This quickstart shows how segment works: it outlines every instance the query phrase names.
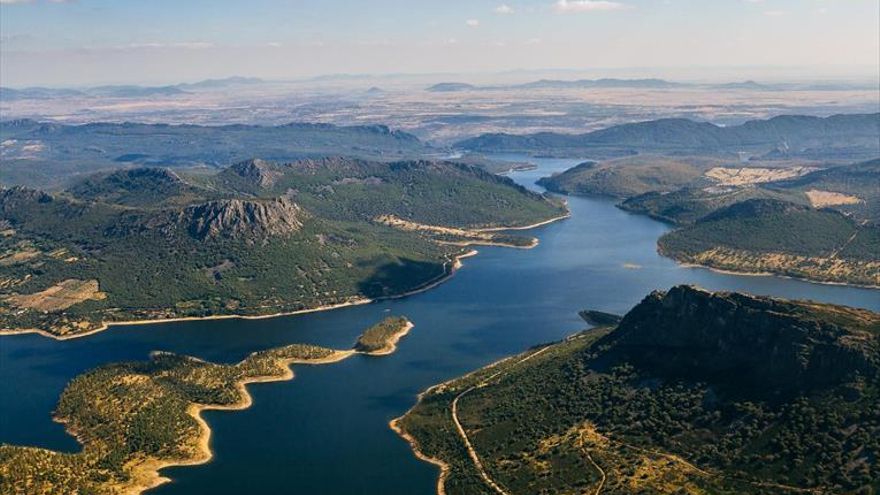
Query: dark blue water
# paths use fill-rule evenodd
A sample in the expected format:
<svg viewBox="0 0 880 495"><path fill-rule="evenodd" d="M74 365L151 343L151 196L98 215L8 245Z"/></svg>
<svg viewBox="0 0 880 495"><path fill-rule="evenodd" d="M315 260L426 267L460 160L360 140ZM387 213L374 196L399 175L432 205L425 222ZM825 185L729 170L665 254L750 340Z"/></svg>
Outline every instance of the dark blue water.
<svg viewBox="0 0 880 495"><path fill-rule="evenodd" d="M224 320L116 328L87 338L60 342L33 335L0 337L0 441L74 451L79 447L49 416L66 382L79 373L107 362L146 358L151 350L164 350L189 354L216 361L233 362L256 350L300 341L347 349L364 328L390 313L408 316L416 325L392 356L377 358L358 356L337 364L313 367L296 366L294 381L250 386L255 405L246 411L205 413L213 431L214 461L202 466L166 469L163 473L175 480L150 494L213 494L268 493L409 495L434 493L437 469L414 458L407 445L388 428L387 422L412 406L418 391L539 343L556 340L585 327L576 312L588 308L623 313L649 292L686 282L712 289L740 290L754 293L832 302L880 310L879 291L813 284L780 278L725 275L698 268L683 268L655 253L655 241L668 227L652 220L620 211L608 200L569 198L573 218L532 231L542 243L531 251L481 247L479 256L465 260L465 267L441 287L408 298L314 314L263 320ZM573 166L575 160L538 160L540 170L514 174L515 180L530 187L538 177Z"/></svg>

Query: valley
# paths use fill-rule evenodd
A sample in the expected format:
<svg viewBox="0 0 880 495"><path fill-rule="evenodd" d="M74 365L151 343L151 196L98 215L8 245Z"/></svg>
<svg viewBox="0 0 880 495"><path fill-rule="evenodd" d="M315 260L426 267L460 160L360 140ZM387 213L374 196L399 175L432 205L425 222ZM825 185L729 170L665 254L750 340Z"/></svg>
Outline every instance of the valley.
<svg viewBox="0 0 880 495"><path fill-rule="evenodd" d="M238 363L253 352L298 343L333 349L349 349L368 322L379 322L391 314L406 315L419 326L398 342L399 352L380 359L357 355L332 366L296 367L297 380L250 389L255 405L235 414L207 411L202 414L212 430L211 445L215 455L209 464L162 469L161 476L175 480L148 492L162 494L205 492L231 494L250 489L250 477L259 476L264 489L344 494L359 489L361 476L370 476L370 492L388 494L431 493L437 486L437 469L414 458L409 448L386 425L406 411L420 391L543 342L558 341L585 325L576 312L583 307L596 308L606 313L622 314L653 289L694 282L704 287L806 298L877 309L875 291L844 287L816 285L774 277L744 277L679 266L656 254L655 243L668 227L643 216L630 214L601 199L570 197L571 218L527 232L542 242L527 252L490 246L478 247L481 255L464 261L467 266L443 284L414 296L327 311L266 319L202 319L145 325L116 326L87 338L58 341L35 335L4 336L0 350L5 373L18 378L0 382L0 394L21 399L5 405L4 421L0 421L0 442L74 453L78 445L50 416L70 379L110 363L143 361L155 350L196 357L211 363ZM538 178L573 167L576 160L536 160L537 169L511 175L519 184L531 186ZM358 476L338 476L342 461L347 473L362 473ZM274 439L267 449L266 438Z"/></svg>
<svg viewBox="0 0 880 495"><path fill-rule="evenodd" d="M872 1L464 0L425 3L292 0L184 2L117 0L0 0L0 495L879 495L880 487L880 13Z"/></svg>
<svg viewBox="0 0 880 495"><path fill-rule="evenodd" d="M880 197L880 163L877 159L849 164L831 164L812 161L810 166L793 165L798 161L781 162L756 160L743 167L717 157L672 157L647 155L600 162L586 162L556 175L540 179L538 183L558 193L607 196L618 199L620 208L634 213L643 214L679 227L658 239L658 252L681 262L734 272L772 274L801 278L817 282L851 284L872 287L880 287L880 274L877 263Z"/></svg>

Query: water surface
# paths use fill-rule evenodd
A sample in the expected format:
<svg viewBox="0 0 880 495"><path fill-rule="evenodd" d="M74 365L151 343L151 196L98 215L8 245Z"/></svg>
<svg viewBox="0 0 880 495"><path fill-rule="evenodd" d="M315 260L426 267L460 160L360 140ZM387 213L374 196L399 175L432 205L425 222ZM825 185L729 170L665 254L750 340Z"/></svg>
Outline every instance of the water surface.
<svg viewBox="0 0 880 495"><path fill-rule="evenodd" d="M407 444L388 429L387 422L405 412L423 389L539 343L557 340L585 327L576 312L586 308L623 313L651 291L687 282L709 288L832 302L880 310L880 291L815 284L776 277L727 275L698 268L684 268L656 254L656 239L670 227L653 220L621 211L608 199L568 198L573 218L533 230L542 243L531 251L481 246L479 256L465 260L465 268L438 288L407 298L320 313L262 320L217 320L115 328L87 338L59 342L31 334L0 339L0 441L76 452L78 445L50 416L65 383L82 372L108 362L146 358L153 349L184 353L215 361L236 362L252 351L298 342L348 349L362 330L390 313L409 317L417 326L399 344L397 353L386 357L357 356L340 363L316 367L296 366L294 381L250 386L255 403L248 411L204 413L213 430L214 460L207 465L163 470L174 482L155 489L150 494L361 494L390 495L433 494L436 483L437 469L414 458ZM541 168L511 175L521 184L534 188L535 179L572 167L578 160L530 159Z"/></svg>

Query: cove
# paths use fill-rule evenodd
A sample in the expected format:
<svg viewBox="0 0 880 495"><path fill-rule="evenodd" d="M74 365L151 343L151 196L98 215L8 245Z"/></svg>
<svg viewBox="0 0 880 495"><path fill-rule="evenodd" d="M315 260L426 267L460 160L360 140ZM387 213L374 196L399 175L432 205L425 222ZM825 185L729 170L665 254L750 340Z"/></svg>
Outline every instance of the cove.
<svg viewBox="0 0 880 495"><path fill-rule="evenodd" d="M294 366L294 381L250 386L255 405L246 411L204 413L212 429L213 461L206 465L163 470L174 482L148 492L154 494L318 493L323 494L431 494L435 490L437 470L413 457L408 445L388 428L388 421L404 413L423 389L539 343L557 340L586 326L576 314L585 307L622 314L652 290L688 282L714 290L739 290L758 294L823 301L880 310L880 291L817 284L769 276L737 276L681 266L656 254L656 239L670 228L662 223L618 210L610 199L568 197L572 218L530 231L541 243L532 251L479 246L480 255L464 260L464 268L443 285L412 297L325 312L262 320L211 320L113 328L89 337L60 342L36 335L0 337L0 442L75 451L79 445L50 416L65 383L78 374L107 362L146 359L150 351L161 350L188 354L215 361L234 362L253 351L298 342L348 349L365 328L389 314L406 315L416 326L399 344L397 353L380 359L360 356L327 367ZM504 159L533 161L540 168L510 175L518 182L533 189L535 179L574 166L579 160L532 159L519 156L497 156Z"/></svg>

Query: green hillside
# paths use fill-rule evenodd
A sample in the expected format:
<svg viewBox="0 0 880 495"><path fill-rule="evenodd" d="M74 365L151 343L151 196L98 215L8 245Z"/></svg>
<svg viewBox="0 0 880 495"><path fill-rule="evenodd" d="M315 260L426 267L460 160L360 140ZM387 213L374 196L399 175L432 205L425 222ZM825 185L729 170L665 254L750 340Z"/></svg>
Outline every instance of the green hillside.
<svg viewBox="0 0 880 495"><path fill-rule="evenodd" d="M851 196L857 200L850 204L835 205L835 208L852 214L855 218L876 224L880 224L880 158L875 160L819 170L794 179L773 183L768 186L784 190L804 192L813 191L827 191Z"/></svg>
<svg viewBox="0 0 880 495"><path fill-rule="evenodd" d="M383 160L412 159L435 153L434 149L410 134L379 125L339 126L324 124L293 123L279 126L235 125L212 126L123 123L93 123L78 125L39 122L24 119L0 122L0 142L4 142L0 167L0 184L61 189L91 173L136 167L172 167L178 169L215 169L256 156L282 161L331 155L341 155Z"/></svg>
<svg viewBox="0 0 880 495"><path fill-rule="evenodd" d="M495 175L476 167L450 162L420 161L392 162L388 163L344 158L325 158L284 163L251 160L229 167L207 181L206 187L228 191L232 194L244 194L265 197L287 194L308 209L329 218L340 219L372 219L381 215L391 215L421 223L471 228L532 224L545 219L555 209L558 215L561 208L551 206L541 196L515 184L511 179Z"/></svg>
<svg viewBox="0 0 880 495"><path fill-rule="evenodd" d="M21 187L0 190L0 327L8 331L36 329L68 337L101 328L104 322L218 315L266 315L396 295L416 290L449 274L457 257L473 242L531 247L533 239L472 230L477 227L525 226L564 215L564 207L491 174L463 165L423 162L380 163L343 160L325 160L279 165L259 161L243 162L214 176L184 177L157 169L124 171L85 180L66 193L53 195ZM388 214L417 227L409 229L379 219ZM267 181L246 172L270 172L276 168L284 172Z"/></svg>
<svg viewBox="0 0 880 495"><path fill-rule="evenodd" d="M553 192L578 195L596 195L626 198L649 192L669 192L685 186L708 183L703 177L703 170L724 162L701 158L669 158L658 156L639 156L616 159L598 163L586 162L557 175L540 179L538 184Z"/></svg>
<svg viewBox="0 0 880 495"><path fill-rule="evenodd" d="M740 125L723 127L708 123L674 118L618 125L584 134L571 135L546 132L528 135L486 134L457 143L457 148L481 152L514 152L602 158L638 153L733 155L742 152L784 158L799 158L853 160L875 158L880 152L880 113L836 115L824 118L808 116L784 115L765 120L748 121Z"/></svg>
<svg viewBox="0 0 880 495"><path fill-rule="evenodd" d="M616 326L584 332L559 343L537 348L425 391L417 405L394 424L421 454L448 466L441 479L448 495L566 493L639 494L722 494L873 493L880 488L880 416L875 405L880 398L880 315L844 307L704 291L684 286L649 295Z"/></svg>
<svg viewBox="0 0 880 495"><path fill-rule="evenodd" d="M791 203L764 199L751 199L719 210L704 217L694 224L664 235L658 242L660 252L677 260L721 269L748 272L765 272L829 282L849 283L876 286L880 285L880 260L878 256L878 228L859 224L843 214L829 209L819 210Z"/></svg>
<svg viewBox="0 0 880 495"><path fill-rule="evenodd" d="M692 224L712 212L750 199L762 199L787 201L803 205L810 204L805 196L796 192L781 190L772 190L760 187L711 187L705 188L687 187L670 192L650 192L629 198L620 203L619 207L629 212L644 214L660 220L680 225Z"/></svg>

